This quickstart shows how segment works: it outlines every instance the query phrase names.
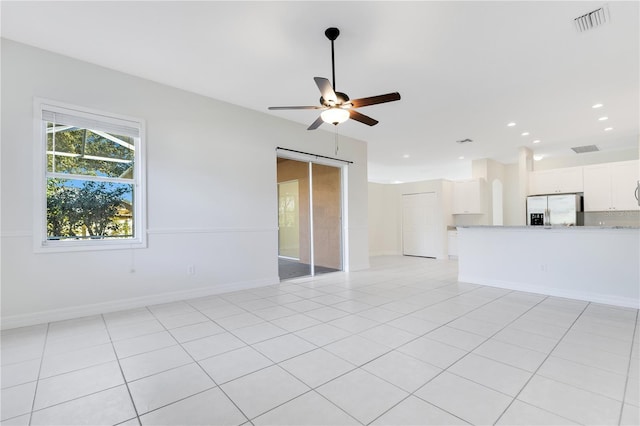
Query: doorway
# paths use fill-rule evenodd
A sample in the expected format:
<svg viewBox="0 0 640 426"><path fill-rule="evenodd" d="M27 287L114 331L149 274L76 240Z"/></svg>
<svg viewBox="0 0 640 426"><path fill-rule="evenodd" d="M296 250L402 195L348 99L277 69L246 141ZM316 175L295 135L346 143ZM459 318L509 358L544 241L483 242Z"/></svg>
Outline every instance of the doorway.
<svg viewBox="0 0 640 426"><path fill-rule="evenodd" d="M278 208L278 272L282 280L343 270L342 229L342 169L339 167L287 158L277 157Z"/></svg>

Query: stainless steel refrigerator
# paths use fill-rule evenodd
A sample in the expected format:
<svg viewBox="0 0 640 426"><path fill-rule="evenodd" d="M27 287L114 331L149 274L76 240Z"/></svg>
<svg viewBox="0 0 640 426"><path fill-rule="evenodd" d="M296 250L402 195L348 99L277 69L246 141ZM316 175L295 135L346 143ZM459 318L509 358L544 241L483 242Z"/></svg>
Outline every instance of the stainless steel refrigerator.
<svg viewBox="0 0 640 426"><path fill-rule="evenodd" d="M533 196L527 197L527 225L534 226L552 226L556 225L573 226L584 226L583 205L582 194L563 194L561 195L551 195Z"/></svg>

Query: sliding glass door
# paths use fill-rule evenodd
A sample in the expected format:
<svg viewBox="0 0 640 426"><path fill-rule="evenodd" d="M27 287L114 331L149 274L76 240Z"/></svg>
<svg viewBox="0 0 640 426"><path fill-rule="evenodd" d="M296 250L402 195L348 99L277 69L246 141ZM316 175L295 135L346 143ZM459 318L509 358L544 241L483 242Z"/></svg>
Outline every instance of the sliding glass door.
<svg viewBox="0 0 640 426"><path fill-rule="evenodd" d="M342 270L342 240L341 236L342 220L341 195L341 168L311 163L312 189L312 199L313 261L315 274Z"/></svg>
<svg viewBox="0 0 640 426"><path fill-rule="evenodd" d="M278 196L278 251L279 275L281 279L286 279L311 275L311 260L310 191L309 167L307 163L278 157L277 162Z"/></svg>
<svg viewBox="0 0 640 426"><path fill-rule="evenodd" d="M342 174L340 168L326 165L278 157L277 162L278 206L278 251L279 273L281 280L342 270Z"/></svg>

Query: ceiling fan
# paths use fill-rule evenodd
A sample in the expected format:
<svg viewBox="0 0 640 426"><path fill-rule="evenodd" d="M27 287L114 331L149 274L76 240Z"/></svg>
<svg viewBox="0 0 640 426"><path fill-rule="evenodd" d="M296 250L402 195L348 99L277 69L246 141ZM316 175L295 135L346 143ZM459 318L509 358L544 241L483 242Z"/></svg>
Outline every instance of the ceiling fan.
<svg viewBox="0 0 640 426"><path fill-rule="evenodd" d="M376 125L378 121L355 110L356 108L400 100L401 98L399 92L394 92L376 96L352 100L344 93L335 91L335 76L334 43L340 33L338 28L332 27L325 30L325 35L331 42L332 69L333 85L328 79L320 77L313 77L321 93L320 102L320 106L291 106L269 107L268 110L287 110L310 109L322 110L321 115L309 126L307 130L313 130L317 128L324 122L336 125L345 121L350 118L359 122L372 126Z"/></svg>

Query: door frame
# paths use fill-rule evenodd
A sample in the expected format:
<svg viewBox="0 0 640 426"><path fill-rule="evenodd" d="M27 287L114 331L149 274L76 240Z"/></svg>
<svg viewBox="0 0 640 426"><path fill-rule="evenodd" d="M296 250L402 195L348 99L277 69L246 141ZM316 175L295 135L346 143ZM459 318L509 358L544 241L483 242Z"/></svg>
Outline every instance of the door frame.
<svg viewBox="0 0 640 426"><path fill-rule="evenodd" d="M313 245L314 241L313 230L313 196L312 191L313 187L312 164L317 164L334 167L340 169L340 190L341 194L340 198L341 206L340 229L341 227L340 255L342 267L342 271L349 272L349 265L347 253L349 249L348 240L348 164L343 161L337 160L301 153L284 150L277 150L275 161L277 165L277 158L283 158L301 162L308 163L309 167L309 188L310 194L309 198L310 242L310 254L311 276L315 276L315 263ZM276 178L276 185L278 183Z"/></svg>

